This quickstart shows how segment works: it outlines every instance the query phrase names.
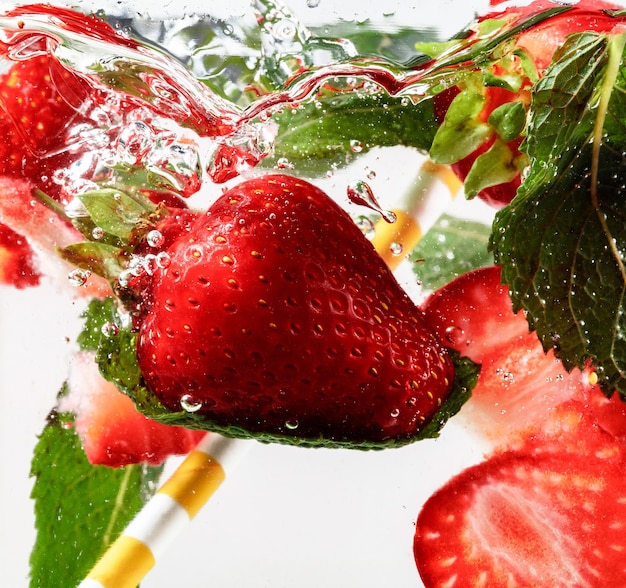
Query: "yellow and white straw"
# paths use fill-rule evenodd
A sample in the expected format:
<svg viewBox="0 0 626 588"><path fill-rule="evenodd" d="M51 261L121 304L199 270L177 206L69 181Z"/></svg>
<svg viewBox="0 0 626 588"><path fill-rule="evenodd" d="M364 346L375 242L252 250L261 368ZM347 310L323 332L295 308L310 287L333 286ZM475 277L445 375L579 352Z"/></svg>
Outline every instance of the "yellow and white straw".
<svg viewBox="0 0 626 588"><path fill-rule="evenodd" d="M170 543L197 514L225 479L227 471L231 471L249 446L250 442L225 438L213 433L207 435L185 459L174 473L161 487L99 561L78 588L135 588L155 564L160 555L164 553Z"/></svg>
<svg viewBox="0 0 626 588"><path fill-rule="evenodd" d="M401 208L392 210L396 217L395 222L390 223L382 219L375 225L375 233L372 243L377 251L393 272L406 256L402 253L412 251L422 237L449 207L461 188L462 184L451 169L447 165L435 164L427 159L422 165L415 181L406 195ZM442 183L446 190L442 190Z"/></svg>

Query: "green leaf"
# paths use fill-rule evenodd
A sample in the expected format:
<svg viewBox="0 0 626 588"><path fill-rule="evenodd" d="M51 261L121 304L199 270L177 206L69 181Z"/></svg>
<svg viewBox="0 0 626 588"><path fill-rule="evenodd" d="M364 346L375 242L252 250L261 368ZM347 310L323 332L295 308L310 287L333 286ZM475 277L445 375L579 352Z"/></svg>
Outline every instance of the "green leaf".
<svg viewBox="0 0 626 588"><path fill-rule="evenodd" d="M536 329L545 348L552 347L568 369L583 366L588 359L596 366L599 379L608 394L616 387L626 399L626 314L624 304L626 292L626 201L624 197L624 179L626 171L626 62L624 54L626 35L605 36L593 33L582 33L569 37L545 75L534 88L525 150L531 159L529 173L512 203L497 215L491 240L496 262L501 265L516 309L526 308L531 328Z"/></svg>
<svg viewBox="0 0 626 588"><path fill-rule="evenodd" d="M31 556L31 588L76 587L108 547L134 517L149 497L161 472L161 467L135 466L115 469L104 466L93 466L87 461L77 436L71 425L71 416L52 411L36 447L30 474L35 478L32 494L35 504L37 537Z"/></svg>
<svg viewBox="0 0 626 588"><path fill-rule="evenodd" d="M413 269L423 287L427 290L434 290L444 285L455 278L474 269L493 264L493 256L489 253L487 247L489 242L490 228L487 224L462 219L449 215L443 215L421 240L413 251L410 258L413 263Z"/></svg>
<svg viewBox="0 0 626 588"><path fill-rule="evenodd" d="M111 280L118 278L124 267L121 263L124 252L121 248L104 243L94 242L82 242L67 246L59 250L60 256L67 261L78 267L92 272L106 279Z"/></svg>
<svg viewBox="0 0 626 588"><path fill-rule="evenodd" d="M483 92L468 88L459 93L452 101L446 113L444 120L437 131L430 150L430 157L435 163L446 164L452 164L464 158L473 152L490 138L493 132L492 128L486 123L477 119L485 104L485 97Z"/></svg>
<svg viewBox="0 0 626 588"><path fill-rule="evenodd" d="M517 101L503 104L493 110L489 117L489 124L494 127L502 140L507 142L516 139L522 132L526 123L526 109L522 103Z"/></svg>
<svg viewBox="0 0 626 588"><path fill-rule="evenodd" d="M434 438L438 436L443 427L451 417L458 413L462 407L469 399L478 379L480 372L480 366L476 364L466 357L462 357L455 349L448 349L454 364L455 372L453 386L451 394L443 404L440 409L433 417L429 424L420 432L420 439Z"/></svg>
<svg viewBox="0 0 626 588"><path fill-rule="evenodd" d="M106 188L81 194L78 197L87 210L95 225L101 228L107 233L127 241L136 225L148 214L157 208L148 201L135 198L120 190Z"/></svg>
<svg viewBox="0 0 626 588"><path fill-rule="evenodd" d="M477 157L473 164L465 180L464 186L464 190L466 197L471 199L484 189L493 186L512 181L520 172L520 165L516 159L515 154L505 142L497 138L492 146L484 153Z"/></svg>
<svg viewBox="0 0 626 588"><path fill-rule="evenodd" d="M83 328L77 338L77 342L81 350L86 351L95 351L99 348L100 342L103 337L103 327L106 325L114 325L119 329L122 323L119 313L116 299L112 297L108 297L104 299L92 299L81 316L84 320Z"/></svg>
<svg viewBox="0 0 626 588"><path fill-rule="evenodd" d="M272 116L272 121L278 124L279 129L274 148L274 155L263 162L263 166L275 166L280 159L287 160L300 173L307 175L324 175L332 165L345 165L353 158L376 147L403 145L426 151L430 148L436 129L433 112L432 100L422 100L415 105L407 98L394 98L382 92L371 94L350 92L345 94L331 95L303 105L295 110L286 110L281 114Z"/></svg>

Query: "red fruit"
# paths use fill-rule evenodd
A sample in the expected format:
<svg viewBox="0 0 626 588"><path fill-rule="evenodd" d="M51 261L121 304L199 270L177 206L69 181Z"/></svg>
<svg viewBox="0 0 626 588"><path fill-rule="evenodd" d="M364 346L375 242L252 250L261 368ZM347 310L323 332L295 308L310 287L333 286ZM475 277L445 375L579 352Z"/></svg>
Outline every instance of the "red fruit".
<svg viewBox="0 0 626 588"><path fill-rule="evenodd" d="M245 433L261 433L280 440L296 438L318 444L362 444L409 441L428 423L452 390L453 366L445 350L367 239L339 206L313 185L289 176L273 175L246 181L225 193L200 219L167 250L171 264L153 278L149 313L140 326L137 355L144 378L156 397L172 411L181 411L181 401L217 427L241 427Z"/></svg>
<svg viewBox="0 0 626 588"><path fill-rule="evenodd" d="M581 420L572 435L562 442L540 443L541 451L525 450L504 452L479 465L469 468L451 480L426 502L417 520L414 548L416 564L426 588L443 587L523 587L546 588L582 586L593 588L626 585L626 568L623 557L626 546L626 500L626 479L623 474L626 465L623 449L587 421ZM576 451L566 451L568 439L577 439Z"/></svg>
<svg viewBox="0 0 626 588"><path fill-rule="evenodd" d="M80 155L66 149L66 134L72 126L85 120L60 96L57 88L70 74L45 53L24 61L15 62L7 73L0 77L0 108L3 115L0 121L0 176L24 179L57 200L62 199L61 187L54 180L55 171L68 167ZM6 260L0 260L0 271L9 277L15 275L15 281L8 282L18 287L33 286L38 280L23 280L9 268L3 268ZM21 255L32 266L35 262L26 239L22 238ZM11 224L11 229L5 226L0 228L3 233L20 232L19 226ZM28 214L31 198L30 194L23 202L24 214Z"/></svg>
<svg viewBox="0 0 626 588"><path fill-rule="evenodd" d="M0 223L11 227L17 233L25 238L36 257L35 270L51 278L57 285L68 286L68 275L76 268L59 257L56 250L73 243L83 241L83 237L75 228L68 224L33 197L33 186L30 182L0 176ZM80 295L101 297L111 294L109 283L95 275L91 275L83 287L71 289L74 295Z"/></svg>
<svg viewBox="0 0 626 588"><path fill-rule="evenodd" d="M497 266L491 266L469 272L459 277L430 295L422 306L428 322L446 345L455 349L479 364L496 353L503 347L525 338L529 331L528 323L523 313L514 314L507 286L501 283L501 269Z"/></svg>
<svg viewBox="0 0 626 588"><path fill-rule="evenodd" d="M149 419L138 412L130 398L119 392L115 386L101 377L98 371L97 365L92 355L86 353L75 356L69 382L70 396L64 400L61 409L76 413L75 426L87 457L92 464L116 467L140 463L159 464L172 455L185 454L192 450L206 433L173 426L168 426Z"/></svg>
<svg viewBox="0 0 626 588"><path fill-rule="evenodd" d="M62 96L57 88L70 81L71 75L53 58L45 53L24 61L15 62L7 73L0 78L0 105L4 115L0 124L0 175L25 178L31 181L39 188L55 199L61 199L60 187L53 179L55 171L66 168L80 156L66 147L67 132L75 125L86 121Z"/></svg>
<svg viewBox="0 0 626 588"><path fill-rule="evenodd" d="M498 445L508 445L553 418L553 412L558 405L583 393L583 378L579 369L568 373L551 350L546 354L535 332L528 332L528 325L523 313L514 314L507 287L500 283L500 268L493 266L473 271L458 278L432 294L423 306L427 321L441 338L448 344L481 365L481 371L471 398L460 413L469 427Z"/></svg>
<svg viewBox="0 0 626 588"><path fill-rule="evenodd" d="M35 265L34 256L32 251L25 239L7 226L0 223L0 283L14 286L21 289L26 287L38 285L41 277Z"/></svg>
<svg viewBox="0 0 626 588"><path fill-rule="evenodd" d="M540 77L551 62L555 51L562 45L569 34L586 31L609 32L616 26L623 26L624 17L613 17L606 11L620 10L624 7L602 1L582 0L568 7L569 9L544 20L520 33L513 49L517 51L522 50L529 56ZM515 196L521 182L520 170L526 157L519 150L523 136L501 138L493 124L487 139L472 152L450 165L461 181L465 181L478 158L483 155L498 141L502 140L504 146L498 158L499 165L507 171L506 177L492 178L494 184L485 186L477 196L495 208L507 205ZM502 87L490 85L484 88L484 105L480 113L474 117L468 114L468 123L486 123L497 108L508 103L518 102L527 109L530 102L530 89L533 82L521 67L521 63L512 53L510 58L490 67L488 73L504 79L511 76L518 78L519 88L514 91ZM509 22L509 26L520 25L532 17L557 7L556 3L549 0L539 0L522 7L511 7L499 12L489 14L479 19L478 23L491 19ZM434 97L435 118L441 124L452 101L464 87L462 84L447 89ZM491 160L489 165L480 167L487 174L493 166Z"/></svg>

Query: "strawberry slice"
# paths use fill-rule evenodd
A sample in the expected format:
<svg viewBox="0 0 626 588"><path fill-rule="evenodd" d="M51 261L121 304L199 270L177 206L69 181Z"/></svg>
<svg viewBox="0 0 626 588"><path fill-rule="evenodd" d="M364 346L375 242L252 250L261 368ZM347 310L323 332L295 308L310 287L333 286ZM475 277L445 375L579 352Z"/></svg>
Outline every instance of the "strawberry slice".
<svg viewBox="0 0 626 588"><path fill-rule="evenodd" d="M481 365L481 371L471 398L465 405L460 415L468 427L498 446L508 445L551 419L555 407L571 398L578 397L584 392L584 377L577 368L568 374L552 351L545 352L535 332L529 332L524 313L514 313L507 289L500 281L500 268L493 266L467 273L438 290L425 301L423 308L427 320L438 335L452 347Z"/></svg>
<svg viewBox="0 0 626 588"><path fill-rule="evenodd" d="M137 411L131 399L119 392L115 386L101 377L92 353L81 353L74 357L70 377L68 383L70 393L61 403L61 410L75 413L75 426L87 457L92 464L118 467L131 464L144 463L158 465L170 456L188 453L206 433L175 426L168 426L149 419Z"/></svg>
<svg viewBox="0 0 626 588"><path fill-rule="evenodd" d="M24 238L6 225L0 223L0 283L13 286L19 289L38 285L40 280L41 276L36 267L33 253L31 249Z"/></svg>
<svg viewBox="0 0 626 588"><path fill-rule="evenodd" d="M507 286L501 283L501 270L496 265L475 270L462 275L430 295L422 306L428 322L446 344L476 362L481 363L507 344L522 340L529 332L528 324L523 313L514 314Z"/></svg>
<svg viewBox="0 0 626 588"><path fill-rule="evenodd" d="M592 588L626 585L626 567L624 563L626 512L626 481L623 475L625 464L623 449L604 437L597 445L598 435L592 435L586 446L590 449L582 456L557 449L537 455L521 451L505 452L460 474L429 498L418 517L414 545L415 560L425 587L543 587L547 588L581 586ZM583 435L594 432L585 428L577 432Z"/></svg>
<svg viewBox="0 0 626 588"><path fill-rule="evenodd" d="M43 204L33 197L34 186L28 181L0 176L0 222L10 227L16 233L24 236L30 248L36 255L35 270L51 278L54 283L61 287L67 287L69 283L68 276L77 268L58 257L56 249L84 240L82 236L75 228L68 224ZM81 288L72 287L71 291L74 296L80 295L101 297L110 294L111 290L108 282L96 275L91 275ZM19 251L15 248L9 249L13 255Z"/></svg>
<svg viewBox="0 0 626 588"><path fill-rule="evenodd" d="M173 412L186 407L196 417L205 419L207 428L238 428L239 435L266 435L274 440L357 446L405 443L419 436L451 393L454 373L448 353L427 325L421 311L411 301L350 217L328 196L309 183L284 175L271 175L243 182L227 192L166 250L170 263L153 276L149 292L143 296L146 312L139 328L137 355L142 374L157 398Z"/></svg>

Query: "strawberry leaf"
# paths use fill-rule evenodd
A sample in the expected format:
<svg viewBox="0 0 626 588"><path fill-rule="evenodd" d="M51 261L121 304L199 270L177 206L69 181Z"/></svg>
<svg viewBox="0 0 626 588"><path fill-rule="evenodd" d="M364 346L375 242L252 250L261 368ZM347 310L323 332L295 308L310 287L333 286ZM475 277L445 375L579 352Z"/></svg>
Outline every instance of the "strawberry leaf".
<svg viewBox="0 0 626 588"><path fill-rule="evenodd" d="M31 474L36 478L32 494L35 504L37 539L31 555L31 588L46 588L78 585L98 559L132 519L149 497L161 472L161 467L135 466L115 469L104 466L93 466L87 461L77 436L71 425L71 416L52 411L37 445L32 463Z"/></svg>
<svg viewBox="0 0 626 588"><path fill-rule="evenodd" d="M476 91L472 88L468 88L457 95L451 103L447 111L443 122L437 131L430 150L430 157L435 163L448 164L454 163L469 155L489 139L493 132L492 128L487 124L479 120L479 115L483 109L485 102L485 94L481 91Z"/></svg>
<svg viewBox="0 0 626 588"><path fill-rule="evenodd" d="M117 279L124 268L120 261L125 251L115 246L104 243L92 242L82 242L67 246L59 251L62 258L78 267L92 272L107 279L112 280Z"/></svg>
<svg viewBox="0 0 626 588"><path fill-rule="evenodd" d="M93 222L107 233L127 241L136 225L148 214L157 208L145 199L135 198L124 192L114 189L101 189L82 194L77 196L86 209Z"/></svg>
<svg viewBox="0 0 626 588"><path fill-rule="evenodd" d="M529 172L513 202L497 215L492 236L492 245L497 263L503 267L503 278L509 286L515 309L526 308L531 328L535 328L546 349L552 347L568 369L582 367L589 358L598 370L599 379L607 393L616 388L626 399L626 316L624 305L626 290L626 234L624 230L625 205L623 180L626 163L626 63L624 53L626 35L605 36L593 33L581 33L570 37L533 91L528 136L524 147L531 160Z"/></svg>

